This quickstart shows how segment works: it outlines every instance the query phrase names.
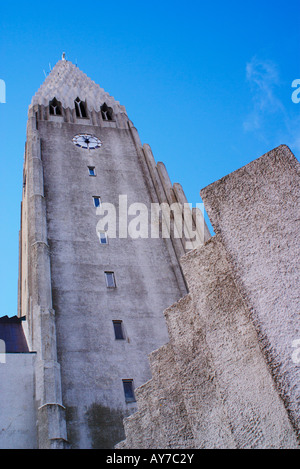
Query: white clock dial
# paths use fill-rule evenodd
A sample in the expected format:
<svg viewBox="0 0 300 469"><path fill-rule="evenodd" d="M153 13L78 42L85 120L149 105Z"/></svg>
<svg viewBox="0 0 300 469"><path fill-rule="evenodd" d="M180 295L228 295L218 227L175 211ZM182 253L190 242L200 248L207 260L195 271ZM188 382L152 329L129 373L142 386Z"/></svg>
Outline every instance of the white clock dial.
<svg viewBox="0 0 300 469"><path fill-rule="evenodd" d="M72 140L75 145L81 148L90 150L93 149L99 148L102 144L101 140L94 136L87 134L79 134L75 136L74 136Z"/></svg>

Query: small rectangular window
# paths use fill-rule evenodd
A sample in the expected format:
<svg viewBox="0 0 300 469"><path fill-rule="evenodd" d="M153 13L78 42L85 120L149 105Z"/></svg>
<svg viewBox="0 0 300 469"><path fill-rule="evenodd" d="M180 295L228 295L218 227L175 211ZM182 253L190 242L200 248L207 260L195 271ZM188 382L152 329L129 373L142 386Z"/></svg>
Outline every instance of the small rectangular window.
<svg viewBox="0 0 300 469"><path fill-rule="evenodd" d="M89 166L88 168L89 172L89 176L96 176L95 167L93 167Z"/></svg>
<svg viewBox="0 0 300 469"><path fill-rule="evenodd" d="M122 322L121 320L113 320L113 324L115 336L116 341L117 340L123 340L125 339Z"/></svg>
<svg viewBox="0 0 300 469"><path fill-rule="evenodd" d="M125 379L127 380L122 380L123 382L124 393L126 402L134 402L136 401L134 393L133 382L133 380L131 379Z"/></svg>
<svg viewBox="0 0 300 469"><path fill-rule="evenodd" d="M105 272L105 275L107 288L115 288L116 286L115 278L114 273L115 272Z"/></svg>
<svg viewBox="0 0 300 469"><path fill-rule="evenodd" d="M101 202L101 198L98 196L93 196L94 205L96 208L100 207Z"/></svg>
<svg viewBox="0 0 300 469"><path fill-rule="evenodd" d="M100 231L98 234L100 242L100 244L108 244L108 240L107 233L106 231Z"/></svg>

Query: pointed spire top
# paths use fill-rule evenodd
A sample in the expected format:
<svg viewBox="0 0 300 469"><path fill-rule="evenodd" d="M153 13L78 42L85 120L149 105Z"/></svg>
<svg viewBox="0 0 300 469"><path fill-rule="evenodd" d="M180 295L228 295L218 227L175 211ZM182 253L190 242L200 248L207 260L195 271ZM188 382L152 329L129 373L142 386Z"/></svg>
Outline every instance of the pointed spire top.
<svg viewBox="0 0 300 469"><path fill-rule="evenodd" d="M41 104L47 106L54 97L61 102L63 107L73 109L75 105L74 101L78 96L82 101L86 101L89 110L94 110L99 111L104 102L109 106L113 108L115 113L120 112L126 112L124 107L92 80L75 65L70 61L65 59L65 51L62 55L62 59L58 61L46 78L44 82L36 93L32 99L31 105Z"/></svg>

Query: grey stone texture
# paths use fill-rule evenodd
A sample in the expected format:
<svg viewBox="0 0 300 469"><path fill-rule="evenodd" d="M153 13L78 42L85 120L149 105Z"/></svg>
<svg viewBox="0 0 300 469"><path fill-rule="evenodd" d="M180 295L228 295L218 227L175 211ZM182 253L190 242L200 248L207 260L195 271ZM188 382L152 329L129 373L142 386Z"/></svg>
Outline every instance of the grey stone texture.
<svg viewBox="0 0 300 469"><path fill-rule="evenodd" d="M300 228L299 207L300 191L299 187L300 165L287 146L282 145L241 169L233 173L201 191L211 221L216 233L220 233L221 239L233 269L235 280L247 305L259 336L260 343L278 389L298 434L300 430L300 367L295 364L291 358L293 353L292 342L300 338L300 307L299 270L300 246L299 240Z"/></svg>
<svg viewBox="0 0 300 469"><path fill-rule="evenodd" d="M92 114L94 111L99 112L102 105L106 103L108 107L113 107L114 115L126 113L125 107L123 106L111 96L102 88L92 80L75 65L71 62L66 60L59 60L45 80L39 89L32 98L31 105L42 105L48 109L49 103L55 97L61 104L64 109L68 109L74 112L74 100L78 97L87 104L88 109Z"/></svg>
<svg viewBox="0 0 300 469"><path fill-rule="evenodd" d="M204 246L195 249L180 259L190 293L165 310L170 342L150 355L152 379L136 392L138 399L138 412L125 420L126 439L118 444L116 448L159 448L163 445L172 448L299 448L299 366L292 359L292 341L299 338L299 164L288 148L281 146L201 191L205 206L216 233Z"/></svg>
<svg viewBox="0 0 300 469"><path fill-rule="evenodd" d="M7 353L5 357L5 362L1 361L0 366L0 393L1 397L0 426L0 449L20 449L37 448L36 409L35 402L34 369L34 365L36 358L36 353Z"/></svg>

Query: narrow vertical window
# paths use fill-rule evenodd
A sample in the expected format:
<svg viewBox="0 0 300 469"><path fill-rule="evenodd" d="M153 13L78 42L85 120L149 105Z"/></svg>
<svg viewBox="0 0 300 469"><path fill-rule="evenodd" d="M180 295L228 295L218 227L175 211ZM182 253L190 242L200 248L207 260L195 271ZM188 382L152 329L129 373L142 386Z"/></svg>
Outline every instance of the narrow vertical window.
<svg viewBox="0 0 300 469"><path fill-rule="evenodd" d="M125 338L122 322L121 320L113 320L113 324L115 336L116 341L117 340L124 340Z"/></svg>
<svg viewBox="0 0 300 469"><path fill-rule="evenodd" d="M95 207L97 208L100 207L101 202L101 198L98 196L93 196L94 206Z"/></svg>
<svg viewBox="0 0 300 469"><path fill-rule="evenodd" d="M84 102L79 99L81 98L77 97L75 101L74 100L75 106L76 116L80 118L86 118L87 116L86 110L86 106Z"/></svg>
<svg viewBox="0 0 300 469"><path fill-rule="evenodd" d="M103 120L109 121L113 120L113 111L111 107L108 107L106 103L104 103L101 107L101 112Z"/></svg>
<svg viewBox="0 0 300 469"><path fill-rule="evenodd" d="M107 232L105 231L100 231L98 234L100 242L100 244L108 244L108 239Z"/></svg>
<svg viewBox="0 0 300 469"><path fill-rule="evenodd" d="M133 380L131 379L125 379L127 380L122 380L123 382L123 386L125 398L126 403L127 402L134 402L136 401L134 393L133 382Z"/></svg>
<svg viewBox="0 0 300 469"><path fill-rule="evenodd" d="M114 272L105 272L106 284L107 288L116 288L116 285Z"/></svg>
<svg viewBox="0 0 300 469"><path fill-rule="evenodd" d="M89 176L96 176L96 174L95 167L89 166L88 165Z"/></svg>
<svg viewBox="0 0 300 469"><path fill-rule="evenodd" d="M50 115L62 115L61 107L61 103L54 98L51 102L50 100L49 107Z"/></svg>

